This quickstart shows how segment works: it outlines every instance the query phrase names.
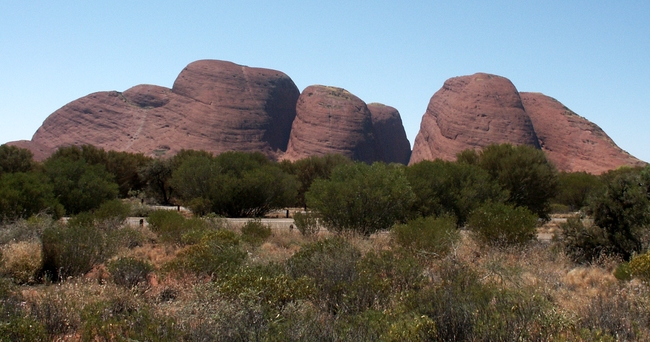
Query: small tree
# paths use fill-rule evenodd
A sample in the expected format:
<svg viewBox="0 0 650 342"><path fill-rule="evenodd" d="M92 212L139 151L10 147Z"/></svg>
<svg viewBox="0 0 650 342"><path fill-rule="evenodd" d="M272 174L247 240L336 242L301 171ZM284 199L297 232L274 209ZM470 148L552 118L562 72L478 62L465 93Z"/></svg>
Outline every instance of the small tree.
<svg viewBox="0 0 650 342"><path fill-rule="evenodd" d="M4 144L0 146L0 176L4 173L27 172L33 169L35 164L33 160L33 155L30 150Z"/></svg>
<svg viewBox="0 0 650 342"><path fill-rule="evenodd" d="M509 194L507 202L514 205L525 207L542 218L547 218L550 211L550 200L556 195L558 183L557 172L555 168L546 158L544 152L527 145L513 146L509 144L498 145L494 144L486 147L481 152L465 151L457 155L458 162L477 165L487 171L492 179L498 182Z"/></svg>
<svg viewBox="0 0 650 342"><path fill-rule="evenodd" d="M323 223L329 229L337 232L348 231L354 231L367 236L379 230L388 229L395 223L403 220L407 217L409 208L416 198L404 174L403 167L376 163L369 165L357 162L353 164L342 164L335 168L330 179L317 179L312 185L306 196L308 206L320 213Z"/></svg>
<svg viewBox="0 0 650 342"><path fill-rule="evenodd" d="M568 206L570 210L575 211L579 210L587 204L587 200L601 188L602 184L599 177L585 172L561 172L558 176L558 192L553 202Z"/></svg>
<svg viewBox="0 0 650 342"><path fill-rule="evenodd" d="M12 220L20 218L27 218L40 212L45 211L57 218L63 214L63 208L56 199L53 192L53 188L48 178L44 174L32 172L26 173L19 172L17 173L6 173L0 177L0 221L4 219L8 219Z"/></svg>
<svg viewBox="0 0 650 342"><path fill-rule="evenodd" d="M589 209L593 216L595 224L605 230L608 241L611 245L612 251L627 260L635 253L641 252L644 246L642 239L644 228L650 221L650 193L649 189L650 179L650 165L641 172L628 172L622 173L613 178L606 186L604 195L594 199Z"/></svg>

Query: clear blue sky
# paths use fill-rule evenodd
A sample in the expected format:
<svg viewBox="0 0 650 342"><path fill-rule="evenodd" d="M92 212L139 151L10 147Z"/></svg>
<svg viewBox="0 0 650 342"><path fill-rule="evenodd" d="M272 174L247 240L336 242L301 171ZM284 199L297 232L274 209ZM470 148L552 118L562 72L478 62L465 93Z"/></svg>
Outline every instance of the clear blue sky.
<svg viewBox="0 0 650 342"><path fill-rule="evenodd" d="M222 59L249 66L277 69L289 75L301 90L313 83L345 88L368 103L379 102L395 107L400 111L409 140L413 142L430 98L449 77L485 72L508 77L520 91L536 91L554 97L580 115L599 125L621 148L646 161L650 158L650 1L302 1L48 1L1 0L0 8L0 143L30 138L47 116L67 103L92 92L111 90L123 91L135 85L145 83L171 87L178 73L190 62L201 59Z"/></svg>

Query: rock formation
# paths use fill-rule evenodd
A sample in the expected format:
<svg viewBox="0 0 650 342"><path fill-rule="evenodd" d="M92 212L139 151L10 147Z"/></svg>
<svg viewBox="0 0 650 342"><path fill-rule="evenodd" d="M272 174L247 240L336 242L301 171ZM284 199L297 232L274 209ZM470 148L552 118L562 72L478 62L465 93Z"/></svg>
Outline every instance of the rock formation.
<svg viewBox="0 0 650 342"><path fill-rule="evenodd" d="M372 103L367 105L368 109L370 110L376 143L378 153L381 161L388 163L395 163L408 164L411 153L411 148L403 126L400 114L395 108L378 103Z"/></svg>
<svg viewBox="0 0 650 342"><path fill-rule="evenodd" d="M284 159L295 160L307 157L311 155L342 154L353 159L368 162L379 160L379 156L376 146L372 121L371 112L363 101L344 89L319 85L308 86L301 94L296 105L296 117L293 124L287 150Z"/></svg>
<svg viewBox="0 0 650 342"><path fill-rule="evenodd" d="M479 73L469 76L454 77L446 81L441 89L434 94L423 117L420 130L415 141L410 163L439 158L447 160L455 160L456 154L466 149L479 149L493 143L511 143L515 145L526 144L542 149L559 170L571 172L583 171L599 174L623 165L638 166L646 164L621 149L596 125L579 116L554 99L539 93L519 93L510 81L500 76Z"/></svg>
<svg viewBox="0 0 650 342"><path fill-rule="evenodd" d="M621 149L608 137L602 129L595 124L578 115L553 98L544 95L540 93L530 93L522 92L521 97L526 111L531 119L541 146L548 159L554 163L559 170L572 172L583 171L598 174L614 169L622 165L640 166L646 164Z"/></svg>
<svg viewBox="0 0 650 342"><path fill-rule="evenodd" d="M94 93L69 103L48 117L32 138L33 145L53 149L67 145L90 144L110 150L140 152L149 155L172 155L182 149L201 149L215 153L233 150L244 151L260 151L273 158L283 153L288 142L291 125L295 116L295 104L300 93L291 79L280 71L247 67L224 61L202 60L190 64L180 73L172 89L150 85L138 85L122 93L114 91Z"/></svg>
<svg viewBox="0 0 650 342"><path fill-rule="evenodd" d="M416 163L422 160L432 160L438 158L453 161L458 153L466 149L479 149L493 143L528 144L532 146L539 147L532 123L525 111L518 92L514 85L507 78L481 73L453 78L446 81L441 89L433 95L421 123L421 127L414 144L410 164Z"/></svg>

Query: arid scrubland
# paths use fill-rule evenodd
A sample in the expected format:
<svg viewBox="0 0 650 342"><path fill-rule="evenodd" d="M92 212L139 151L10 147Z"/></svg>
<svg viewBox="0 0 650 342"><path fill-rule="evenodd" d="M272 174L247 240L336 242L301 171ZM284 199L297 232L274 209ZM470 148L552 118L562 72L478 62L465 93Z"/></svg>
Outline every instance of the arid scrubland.
<svg viewBox="0 0 650 342"><path fill-rule="evenodd" d="M86 273L70 276L57 282L42 281L38 278L43 256L40 238L26 231L34 229L49 229L60 223L41 218L4 225L2 235L18 237L2 241L2 323L0 331L3 340L120 340L128 338L140 340L395 340L536 340L540 341L643 340L650 338L650 291L648 284L638 279L620 280L613 275L621 260L607 257L589 264L576 264L564 253L561 241L542 242L536 241L514 246L495 246L483 243L470 231L460 231L457 239L451 239L444 252L435 254L420 253L398 243L394 233L380 232L367 237L353 234L335 234L325 231L306 237L296 230L274 230L260 241L252 238L217 218L202 226L199 239L188 243L165 240L153 229L138 227L111 228L138 232L144 238L135 243L124 243ZM208 239L215 239L209 244L225 254L198 252L205 262L220 264L220 268L208 268L190 261L198 247ZM123 263L119 273L112 264L125 259L139 261L135 263ZM197 234L195 227L187 230L185 236Z"/></svg>

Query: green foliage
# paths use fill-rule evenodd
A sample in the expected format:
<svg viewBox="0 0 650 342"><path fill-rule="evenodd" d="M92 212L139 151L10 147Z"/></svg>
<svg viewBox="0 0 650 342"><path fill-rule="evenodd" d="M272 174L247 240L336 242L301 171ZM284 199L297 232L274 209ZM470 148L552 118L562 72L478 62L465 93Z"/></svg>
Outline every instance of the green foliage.
<svg viewBox="0 0 650 342"><path fill-rule="evenodd" d="M27 218L41 212L45 212L57 218L63 215L63 208L54 196L53 187L46 176L40 173L33 172L27 173L18 172L0 175L0 221L7 220L15 220L21 218Z"/></svg>
<svg viewBox="0 0 650 342"><path fill-rule="evenodd" d="M170 184L170 180L172 176L172 164L171 160L155 159L138 170L138 176L146 182L145 193L156 200L159 204L167 205L172 204L171 201L173 194L173 189Z"/></svg>
<svg viewBox="0 0 650 342"><path fill-rule="evenodd" d="M198 243L188 247L178 254L177 258L168 265L168 269L182 273L187 272L199 275L205 275L217 278L227 276L240 267L247 257L247 253L241 248L239 238L234 232L227 230L216 230L204 234Z"/></svg>
<svg viewBox="0 0 650 342"><path fill-rule="evenodd" d="M93 212L93 216L97 223L99 223L105 227L110 228L118 228L122 226L131 212L131 207L129 204L117 199L110 200L103 203Z"/></svg>
<svg viewBox="0 0 650 342"><path fill-rule="evenodd" d="M335 313L348 310L347 293L348 285L357 279L356 263L361 257L360 251L343 238L332 238L305 245L287 261L288 272L292 277L297 278L306 276L314 279L318 292L317 300L328 312Z"/></svg>
<svg viewBox="0 0 650 342"><path fill-rule="evenodd" d="M577 211L583 208L587 203L588 199L598 193L602 187L602 183L599 178L600 177L584 172L575 172L571 173L567 172L560 172L558 176L558 192L553 201L558 204L566 205L572 211Z"/></svg>
<svg viewBox="0 0 650 342"><path fill-rule="evenodd" d="M33 170L35 166L35 162L33 160L33 156L32 152L26 149L16 147L5 144L0 145L0 176L6 173L28 172Z"/></svg>
<svg viewBox="0 0 650 342"><path fill-rule="evenodd" d="M596 197L590 205L589 210L593 216L595 224L603 229L611 247L611 252L629 260L633 254L641 252L644 246L642 238L645 233L645 226L650 223L650 165L641 172L624 172L614 177L605 187L604 195Z"/></svg>
<svg viewBox="0 0 650 342"><path fill-rule="evenodd" d="M311 236L318 233L319 229L318 214L311 212L302 213L300 212L296 212L293 217L295 225L302 235L307 236Z"/></svg>
<svg viewBox="0 0 650 342"><path fill-rule="evenodd" d="M452 215L458 219L458 225L463 226L471 212L486 201L501 202L505 201L508 197L507 193L501 189L500 185L491 179L487 171L475 165L438 160L432 161L423 161L410 166L406 170L406 175L416 196L416 200L413 207L414 214L418 217Z"/></svg>
<svg viewBox="0 0 650 342"><path fill-rule="evenodd" d="M270 264L270 265L247 267L243 268L236 273L220 282L218 286L218 292L226 298L233 300L242 300L258 303L267 309L273 310L275 315L287 305L298 300L307 300L315 295L315 285L311 279L306 277L293 278L286 274L280 265Z"/></svg>
<svg viewBox="0 0 650 342"><path fill-rule="evenodd" d="M45 172L49 177L53 185L53 190L55 195L64 207L67 214L75 214L97 208L105 201L116 198L118 194L118 187L115 183L112 175L109 174L102 165L97 164L93 165L89 164L82 159L76 160L50 157L44 164Z"/></svg>
<svg viewBox="0 0 650 342"><path fill-rule="evenodd" d="M501 203L487 203L474 211L470 216L468 222L468 226L477 236L481 240L486 243L496 245L510 245L523 244L532 240L535 236L535 231L537 223L537 216L524 207L518 207Z"/></svg>
<svg viewBox="0 0 650 342"><path fill-rule="evenodd" d="M186 219L177 211L169 210L156 210L151 212L147 220L152 231L158 234L163 242L178 243L176 244L187 243L182 239L186 234L195 233L202 235L208 228L208 223L204 220L198 218Z"/></svg>
<svg viewBox="0 0 650 342"><path fill-rule="evenodd" d="M49 341L47 334L42 324L30 317L21 315L15 315L0 324L0 341L4 342L25 341Z"/></svg>
<svg viewBox="0 0 650 342"><path fill-rule="evenodd" d="M300 184L297 195L295 205L306 208L307 206L305 195L310 188L313 182L317 179L328 179L336 166L343 164L349 164L353 162L350 159L340 154L327 154L323 156L312 156L292 162L284 161L279 164L283 171L292 175L295 175Z"/></svg>
<svg viewBox="0 0 650 342"><path fill-rule="evenodd" d="M351 164L342 164L336 167L329 180L317 179L306 194L307 204L321 215L323 224L335 232L352 231L368 236L376 231L390 228L394 223L404 220L408 214L408 210L416 198L405 176L403 167L387 165L382 163L375 163L370 165L358 162Z"/></svg>
<svg viewBox="0 0 650 342"><path fill-rule="evenodd" d="M585 225L579 217L572 217L567 219L567 222L559 225L562 229L561 235L561 239L564 250L571 259L579 263L589 263L597 260L601 257L611 252L611 247L605 231L601 228L592 224Z"/></svg>
<svg viewBox="0 0 650 342"><path fill-rule="evenodd" d="M630 266L628 262L621 262L616 268L613 273L616 279L623 281L628 281L632 279L632 272L630 268Z"/></svg>
<svg viewBox="0 0 650 342"><path fill-rule="evenodd" d="M215 157L207 155L198 155L185 157L174 172L170 183L184 203L189 204L196 212L206 212L211 211L217 214L230 217L260 217L272 210L283 207L294 199L298 184L294 177L283 172L276 164L272 163L263 155L259 153L227 152Z"/></svg>
<svg viewBox="0 0 650 342"><path fill-rule="evenodd" d="M650 283L650 252L635 256L629 263L629 267L631 275L647 283Z"/></svg>
<svg viewBox="0 0 650 342"><path fill-rule="evenodd" d="M454 243L458 242L460 238L459 230L456 227L456 221L454 217L447 216L438 218L432 217L414 219L405 224L397 225L390 231L398 244L408 249L418 255L428 257L430 256L439 257L445 256L449 251Z"/></svg>
<svg viewBox="0 0 650 342"><path fill-rule="evenodd" d="M107 268L112 277L114 282L118 285L123 286L128 288L132 288L147 282L149 274L155 269L149 262L129 257L122 257L108 263Z"/></svg>
<svg viewBox="0 0 650 342"><path fill-rule="evenodd" d="M69 224L68 226L58 225L45 229L42 238L42 250L43 266L41 272L43 276L55 281L66 279L67 277L81 275L86 273L91 270L94 266L101 263L109 256L106 252L106 243L104 234L94 225L74 224Z"/></svg>
<svg viewBox="0 0 650 342"><path fill-rule="evenodd" d="M526 145L513 146L509 144L498 145L494 144L486 147L478 153L473 151L465 151L458 155L458 162L473 165L477 165L487 171L492 179L498 182L504 190L508 191L509 196L507 202L514 205L525 207L542 218L547 218L550 211L550 200L556 196L558 183L557 173L554 166L546 159L544 152Z"/></svg>
<svg viewBox="0 0 650 342"><path fill-rule="evenodd" d="M241 240L254 246L258 246L268 239L272 234L271 228L267 225L262 224L260 220L256 219L257 220L251 220L247 222L242 226L241 231L242 235Z"/></svg>

